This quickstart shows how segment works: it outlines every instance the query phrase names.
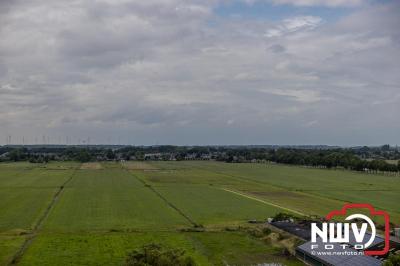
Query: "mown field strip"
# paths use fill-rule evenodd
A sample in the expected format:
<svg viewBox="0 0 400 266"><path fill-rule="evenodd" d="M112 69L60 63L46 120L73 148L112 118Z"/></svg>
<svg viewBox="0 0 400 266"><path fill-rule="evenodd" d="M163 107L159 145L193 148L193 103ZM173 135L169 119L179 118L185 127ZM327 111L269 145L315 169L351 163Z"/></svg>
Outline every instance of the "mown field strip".
<svg viewBox="0 0 400 266"><path fill-rule="evenodd" d="M198 224L181 210L173 204L166 198L162 195L150 185L148 184L142 179L138 177L123 166L122 167L123 169L128 172L128 173L139 181L146 187L150 190L166 203L169 206L177 212L183 217L191 224L195 227L198 227Z"/></svg>
<svg viewBox="0 0 400 266"><path fill-rule="evenodd" d="M221 188L222 190L239 195L243 197L257 201L265 204L279 208L284 210L289 211L293 213L295 213L302 216L306 216L306 214L300 212L292 209L288 208L263 200L260 199L252 196L232 190L224 188Z"/></svg>
<svg viewBox="0 0 400 266"><path fill-rule="evenodd" d="M41 227L44 222L49 215L50 211L52 210L58 199L65 187L73 178L77 170L77 168L76 168L68 179L58 188L51 201L47 208L45 210L43 214L38 220L34 226L32 231L26 239L9 264L10 265L17 265L22 258L22 257L24 253L33 241L37 235L38 231Z"/></svg>

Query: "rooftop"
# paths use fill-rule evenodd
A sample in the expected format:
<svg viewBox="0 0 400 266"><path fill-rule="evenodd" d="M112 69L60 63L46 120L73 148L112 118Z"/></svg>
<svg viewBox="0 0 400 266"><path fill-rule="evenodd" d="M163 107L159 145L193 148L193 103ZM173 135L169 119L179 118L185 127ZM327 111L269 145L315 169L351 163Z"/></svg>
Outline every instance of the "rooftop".
<svg viewBox="0 0 400 266"><path fill-rule="evenodd" d="M307 242L297 247L296 250L299 256L299 253L305 255L326 265L341 266L379 266L383 263L381 261L373 257L362 255L357 254L356 250L350 247L346 247L344 248L339 245L334 245L334 249L327 250L322 247L325 244L318 238L316 243ZM311 244L316 244L323 248L311 249Z"/></svg>

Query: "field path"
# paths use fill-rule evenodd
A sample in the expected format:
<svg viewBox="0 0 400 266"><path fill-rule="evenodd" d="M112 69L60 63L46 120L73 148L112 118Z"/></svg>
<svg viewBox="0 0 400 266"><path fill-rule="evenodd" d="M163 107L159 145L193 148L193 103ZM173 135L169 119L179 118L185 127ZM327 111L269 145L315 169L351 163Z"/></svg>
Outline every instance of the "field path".
<svg viewBox="0 0 400 266"><path fill-rule="evenodd" d="M73 171L69 178L58 188L52 199L50 203L45 210L43 214L34 225L33 229L27 237L26 239L14 256L9 265L17 265L20 261L21 260L24 253L33 241L37 235L38 232L51 211L56 203L58 201L59 197L67 184L71 181L79 168L80 167L76 167Z"/></svg>
<svg viewBox="0 0 400 266"><path fill-rule="evenodd" d="M183 217L191 224L195 227L198 227L199 225L181 210L177 207L161 194L150 185L146 183L143 179L140 178L136 175L132 173L126 168L122 165L122 169L123 169L128 172L127 173L135 178L139 181L146 187L150 190L166 203L169 206L177 212Z"/></svg>
<svg viewBox="0 0 400 266"><path fill-rule="evenodd" d="M298 211L285 207L260 199L253 196L252 196L239 192L225 188L221 188L222 190L239 195L243 197L257 201L268 205L272 206L288 211L295 213L302 216L307 216L307 215Z"/></svg>

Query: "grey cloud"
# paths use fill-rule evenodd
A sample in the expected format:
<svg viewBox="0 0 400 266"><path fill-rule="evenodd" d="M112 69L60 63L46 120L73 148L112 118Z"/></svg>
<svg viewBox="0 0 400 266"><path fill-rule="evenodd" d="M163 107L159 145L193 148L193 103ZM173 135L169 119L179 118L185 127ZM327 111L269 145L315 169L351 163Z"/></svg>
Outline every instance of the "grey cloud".
<svg viewBox="0 0 400 266"><path fill-rule="evenodd" d="M267 48L269 49L275 53L281 53L286 51L285 47L279 44L273 44L275 45L271 45L271 46Z"/></svg>
<svg viewBox="0 0 400 266"><path fill-rule="evenodd" d="M398 3L369 5L359 9L335 23L322 23L319 17L301 16L287 17L279 21L219 17L211 11L218 1L104 1L85 1L75 0L66 2L41 1L34 6L31 2L19 3L2 8L0 39L0 122L7 134L31 131L32 136L41 134L45 131L55 135L90 135L101 142L110 135L123 135L126 142L131 141L147 144L156 140L180 144L201 143L290 143L367 144L396 141L392 134L380 134L379 138L373 138L374 131L378 135L377 124L394 132L400 132L395 113L399 113L400 53Z"/></svg>
<svg viewBox="0 0 400 266"><path fill-rule="evenodd" d="M271 2L278 5L285 5L285 4L289 5L300 6L317 6L338 7L355 7L367 2L368 1L362 0L244 0L242 1L246 2L250 4L255 4L253 3L263 1L266 2Z"/></svg>

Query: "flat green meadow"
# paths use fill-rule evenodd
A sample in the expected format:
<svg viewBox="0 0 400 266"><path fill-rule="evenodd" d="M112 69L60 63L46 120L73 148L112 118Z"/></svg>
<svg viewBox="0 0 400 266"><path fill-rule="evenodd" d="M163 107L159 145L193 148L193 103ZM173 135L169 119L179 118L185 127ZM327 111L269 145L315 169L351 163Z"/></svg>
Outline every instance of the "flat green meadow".
<svg viewBox="0 0 400 266"><path fill-rule="evenodd" d="M399 224L400 181L398 177L366 174L340 170L329 170L269 164L232 164L203 161L186 161L182 162L107 162L82 165L78 163L62 162L43 164L15 163L0 163L0 265L9 265L13 259L20 265L123 265L127 253L147 243L160 243L171 247L183 249L194 258L199 265L252 265L264 263L280 263L284 265L303 265L294 258L282 255L282 250L242 231L231 231L226 228L249 226L248 220L263 220L280 212L287 212L297 215L314 215L325 216L329 211L340 208L347 202L372 203L376 208L389 211L393 223Z"/></svg>
<svg viewBox="0 0 400 266"><path fill-rule="evenodd" d="M120 168L106 168L102 170L78 170L71 181L65 188L62 196L53 210L50 214L44 227L45 230L56 231L96 231L119 230L158 230L173 229L191 225L173 209L164 203L161 199L134 177L124 170Z"/></svg>
<svg viewBox="0 0 400 266"><path fill-rule="evenodd" d="M247 195L262 199L268 202L300 212L306 215L315 215L324 216L333 209L341 208L344 203L369 203L378 209L386 210L391 216L393 223L400 224L400 209L397 204L400 200L400 179L396 176L375 175L343 170L331 170L272 164L254 164L250 163L234 164L202 161L198 162L186 161L184 162L155 162L151 164L163 170L164 163L166 164L165 169L174 169L169 172L175 177L171 179L165 178L168 174L167 170L161 171L145 172L149 182L156 184L167 184L173 182L180 183L185 182L194 184L198 183L207 184L207 183L241 192ZM204 176L214 177L220 175L214 181L209 178L199 176L199 172ZM174 168L173 164L182 164L182 166Z"/></svg>

